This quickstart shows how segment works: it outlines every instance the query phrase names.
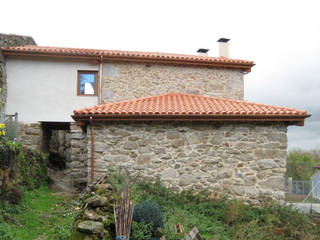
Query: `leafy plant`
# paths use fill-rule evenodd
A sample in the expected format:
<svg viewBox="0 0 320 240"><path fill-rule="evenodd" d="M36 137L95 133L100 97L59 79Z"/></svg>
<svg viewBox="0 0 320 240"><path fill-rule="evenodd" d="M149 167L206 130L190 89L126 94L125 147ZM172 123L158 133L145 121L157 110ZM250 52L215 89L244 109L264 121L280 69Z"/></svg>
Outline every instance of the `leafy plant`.
<svg viewBox="0 0 320 240"><path fill-rule="evenodd" d="M5 223L0 223L0 239L5 240L14 240L14 239L11 233L9 226Z"/></svg>
<svg viewBox="0 0 320 240"><path fill-rule="evenodd" d="M150 239L152 235L152 223L146 223L143 221L139 222L133 221L132 223L131 234L130 239L135 240L143 240Z"/></svg>

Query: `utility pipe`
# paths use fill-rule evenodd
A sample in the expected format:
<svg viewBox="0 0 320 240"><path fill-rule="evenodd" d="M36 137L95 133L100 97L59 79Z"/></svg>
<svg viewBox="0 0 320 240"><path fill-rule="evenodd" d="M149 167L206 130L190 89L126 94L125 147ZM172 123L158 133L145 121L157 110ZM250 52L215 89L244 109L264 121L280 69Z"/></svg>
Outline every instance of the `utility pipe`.
<svg viewBox="0 0 320 240"><path fill-rule="evenodd" d="M92 117L90 117L91 133L91 182L95 181L94 180L94 165L95 161L94 160L95 144L94 134L95 134L94 126L93 124Z"/></svg>
<svg viewBox="0 0 320 240"><path fill-rule="evenodd" d="M102 103L102 88L103 72L103 56L100 56L100 60L99 75L99 81L98 88L99 86L98 100L98 104L101 105Z"/></svg>

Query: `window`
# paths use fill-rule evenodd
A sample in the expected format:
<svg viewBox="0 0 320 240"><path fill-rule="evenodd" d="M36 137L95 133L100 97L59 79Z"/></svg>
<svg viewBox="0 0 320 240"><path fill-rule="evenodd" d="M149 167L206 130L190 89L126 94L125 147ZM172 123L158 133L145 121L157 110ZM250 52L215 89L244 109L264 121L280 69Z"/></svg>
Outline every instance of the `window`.
<svg viewBox="0 0 320 240"><path fill-rule="evenodd" d="M77 95L80 96L97 96L97 71L78 71L78 78Z"/></svg>

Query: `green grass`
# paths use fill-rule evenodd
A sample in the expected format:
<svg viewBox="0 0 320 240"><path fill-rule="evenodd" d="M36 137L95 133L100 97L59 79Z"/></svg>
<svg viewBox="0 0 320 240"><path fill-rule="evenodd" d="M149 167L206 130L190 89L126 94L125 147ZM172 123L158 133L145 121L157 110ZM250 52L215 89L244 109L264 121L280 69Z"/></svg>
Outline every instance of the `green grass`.
<svg viewBox="0 0 320 240"><path fill-rule="evenodd" d="M31 191L25 192L25 193L22 199L22 203L18 206L2 204L0 212L1 212L0 221L0 239L8 240L15 239L19 240L56 239L63 240L68 239L71 226L75 215L75 211L69 203L70 199L66 199L61 196L55 194L47 187L39 187L41 188Z"/></svg>

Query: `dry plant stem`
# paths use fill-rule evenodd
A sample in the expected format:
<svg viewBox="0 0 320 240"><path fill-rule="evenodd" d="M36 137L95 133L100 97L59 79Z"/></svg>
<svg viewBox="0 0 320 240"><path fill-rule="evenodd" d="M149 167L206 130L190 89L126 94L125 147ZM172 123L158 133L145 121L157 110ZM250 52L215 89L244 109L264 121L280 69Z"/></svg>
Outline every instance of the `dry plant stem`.
<svg viewBox="0 0 320 240"><path fill-rule="evenodd" d="M129 239L130 235L132 218L133 212L133 205L131 199L130 201L130 197L129 184L127 179L126 183L126 187L125 190L121 193L120 198L120 205L117 204L119 203L115 203L114 207L114 211L116 227L116 231L117 237L121 236L125 239Z"/></svg>

